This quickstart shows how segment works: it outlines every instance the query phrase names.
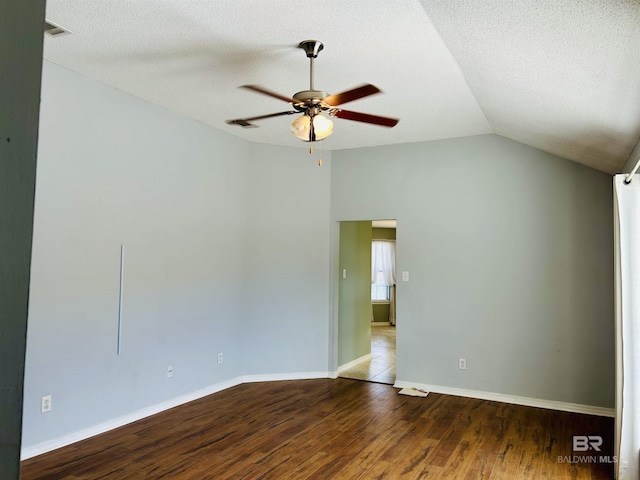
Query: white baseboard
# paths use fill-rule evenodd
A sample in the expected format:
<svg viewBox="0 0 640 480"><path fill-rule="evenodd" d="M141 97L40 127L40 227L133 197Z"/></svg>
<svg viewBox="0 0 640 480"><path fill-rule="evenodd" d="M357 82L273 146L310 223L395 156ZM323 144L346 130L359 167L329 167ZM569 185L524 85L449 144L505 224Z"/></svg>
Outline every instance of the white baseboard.
<svg viewBox="0 0 640 480"><path fill-rule="evenodd" d="M104 422L82 430L34 445L22 448L21 455L21 460L25 460L77 442L145 418L152 415L243 383L324 378L336 378L338 372L324 371L317 372L298 372L294 373L250 375L238 377L156 404ZM610 417L615 417L615 410L608 408L515 396L496 393L430 385L403 381L397 381L393 387L400 388L419 388L430 392L453 395L556 410ZM338 371L342 369L365 360L372 355L368 354L340 367Z"/></svg>
<svg viewBox="0 0 640 480"><path fill-rule="evenodd" d="M615 417L615 409L609 408L564 402L503 394L441 386L430 385L403 381L396 381L393 387L400 388L416 388L435 393L445 394L500 402L519 405L562 411L608 417Z"/></svg>
<svg viewBox="0 0 640 480"><path fill-rule="evenodd" d="M349 369L357 365L362 362L366 361L372 358L372 354L370 353L365 355L347 363L338 367L338 374L345 370Z"/></svg>
<svg viewBox="0 0 640 480"><path fill-rule="evenodd" d="M242 377L236 377L236 378L221 382L206 388L165 401L127 414L70 434L34 445L22 448L21 455L21 461L77 442L142 419L160 412L223 390L238 385L242 383Z"/></svg>
<svg viewBox="0 0 640 480"><path fill-rule="evenodd" d="M326 371L322 372L307 372L280 374L256 375L242 376L218 383L203 389L168 400L101 423L85 429L34 445L21 448L21 460L25 460L57 449L89 438L175 407L244 383L271 381L308 379L323 378L331 378L332 372Z"/></svg>
<svg viewBox="0 0 640 480"><path fill-rule="evenodd" d="M318 372L300 372L276 374L266 374L248 375L242 377L242 383L250 383L276 381L291 380L313 379L324 378L331 378L332 372L326 371L320 371Z"/></svg>

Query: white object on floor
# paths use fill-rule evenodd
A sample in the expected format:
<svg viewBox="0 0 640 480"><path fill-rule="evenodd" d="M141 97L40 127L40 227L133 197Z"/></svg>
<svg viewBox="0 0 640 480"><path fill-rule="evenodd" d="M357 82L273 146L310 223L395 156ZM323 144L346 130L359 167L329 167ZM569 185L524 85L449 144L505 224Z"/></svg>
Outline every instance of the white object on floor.
<svg viewBox="0 0 640 480"><path fill-rule="evenodd" d="M397 393L410 396L421 397L426 397L429 393L427 391L415 388L403 388Z"/></svg>

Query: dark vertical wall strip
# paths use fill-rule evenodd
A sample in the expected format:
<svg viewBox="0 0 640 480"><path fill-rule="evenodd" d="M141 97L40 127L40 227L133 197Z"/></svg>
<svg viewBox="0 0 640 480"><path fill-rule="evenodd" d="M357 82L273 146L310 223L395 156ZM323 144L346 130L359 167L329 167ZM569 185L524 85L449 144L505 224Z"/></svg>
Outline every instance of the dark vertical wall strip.
<svg viewBox="0 0 640 480"><path fill-rule="evenodd" d="M0 366L0 476L4 480L19 479L24 370L31 250L32 241L38 123L40 96L45 1L18 1L0 2Z"/></svg>

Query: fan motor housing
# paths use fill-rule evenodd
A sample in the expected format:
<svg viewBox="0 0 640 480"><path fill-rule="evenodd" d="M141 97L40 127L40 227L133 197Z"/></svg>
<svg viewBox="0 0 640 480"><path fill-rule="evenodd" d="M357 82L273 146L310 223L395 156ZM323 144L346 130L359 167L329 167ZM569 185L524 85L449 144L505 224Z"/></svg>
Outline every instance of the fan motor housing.
<svg viewBox="0 0 640 480"><path fill-rule="evenodd" d="M305 90L297 93L293 96L294 99L303 102L307 102L320 101L329 96L327 92L316 90Z"/></svg>
<svg viewBox="0 0 640 480"><path fill-rule="evenodd" d="M311 107L317 107L318 109L325 110L327 109L325 105L321 104L321 101L330 95L326 92L318 90L305 90L297 93L292 97L302 104L293 104L293 107L297 110L302 112L307 110Z"/></svg>

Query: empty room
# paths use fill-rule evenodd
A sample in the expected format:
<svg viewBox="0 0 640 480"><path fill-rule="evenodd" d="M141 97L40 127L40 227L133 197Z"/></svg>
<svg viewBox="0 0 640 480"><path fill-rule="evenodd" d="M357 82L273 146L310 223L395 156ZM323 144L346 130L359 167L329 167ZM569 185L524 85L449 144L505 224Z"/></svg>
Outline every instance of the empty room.
<svg viewBox="0 0 640 480"><path fill-rule="evenodd" d="M0 8L1 71L0 164L2 271L0 476L3 480L124 479L603 479L637 480L640 440L638 346L639 208L640 108L640 3L620 0L574 2L485 0L469 1L207 1L31 0ZM338 374L373 357L371 332L382 324L393 337L393 361L370 378ZM394 253L388 261L371 254L376 242ZM376 227L392 219L393 237Z"/></svg>

